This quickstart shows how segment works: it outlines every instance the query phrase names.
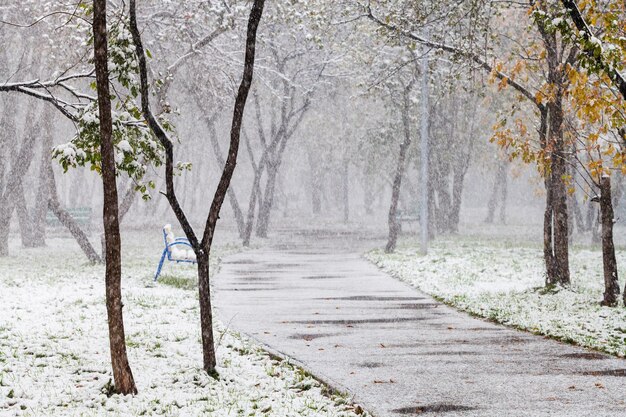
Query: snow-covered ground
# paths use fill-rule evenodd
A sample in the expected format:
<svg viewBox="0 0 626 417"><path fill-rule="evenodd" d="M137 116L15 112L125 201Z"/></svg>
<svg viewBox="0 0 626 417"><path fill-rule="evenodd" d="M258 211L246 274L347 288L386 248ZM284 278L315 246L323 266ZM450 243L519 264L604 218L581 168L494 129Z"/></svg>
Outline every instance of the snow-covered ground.
<svg viewBox="0 0 626 417"><path fill-rule="evenodd" d="M161 250L162 238L159 230L151 234L124 233L123 287L126 334L130 361L139 392L137 396L106 396L106 388L112 376L110 370L102 266L89 266L73 241L67 238L52 238L45 249L20 249L17 241L13 243L11 257L0 259L0 415L45 416L118 416L153 415L180 416L356 416L355 409L344 396L326 394L327 389L304 372L284 361L275 360L253 343L217 324L216 329L219 381L207 376L201 369L201 349L199 337L199 310L194 281L194 266L165 264L162 283L153 286L151 281ZM221 247L221 253L234 249Z"/></svg>
<svg viewBox="0 0 626 417"><path fill-rule="evenodd" d="M626 310L621 306L617 308L601 307L603 288L601 251L575 247L570 254L572 285L570 289L561 289L547 293L543 288L544 281L542 249L538 246L498 239L458 238L437 239L427 256L419 255L419 244L413 241L407 241L393 254L386 254L380 250L369 252L366 257L384 270L435 297L460 309L508 325L603 351L623 357L626 353ZM626 273L626 251L620 250L617 254L622 289Z"/></svg>

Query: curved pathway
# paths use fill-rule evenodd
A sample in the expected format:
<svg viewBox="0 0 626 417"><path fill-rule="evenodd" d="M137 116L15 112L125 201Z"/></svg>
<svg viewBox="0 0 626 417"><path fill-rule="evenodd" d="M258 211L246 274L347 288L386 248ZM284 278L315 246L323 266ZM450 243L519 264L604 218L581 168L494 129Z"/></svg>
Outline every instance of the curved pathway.
<svg viewBox="0 0 626 417"><path fill-rule="evenodd" d="M380 271L361 257L361 252L377 243L352 236L302 233L267 248L249 251L227 257L214 281L217 313L223 323L256 339L270 348L297 361L320 378L355 395L355 400L378 417L415 415L470 416L626 416L626 363L622 360L510 329L468 316L444 305Z"/></svg>

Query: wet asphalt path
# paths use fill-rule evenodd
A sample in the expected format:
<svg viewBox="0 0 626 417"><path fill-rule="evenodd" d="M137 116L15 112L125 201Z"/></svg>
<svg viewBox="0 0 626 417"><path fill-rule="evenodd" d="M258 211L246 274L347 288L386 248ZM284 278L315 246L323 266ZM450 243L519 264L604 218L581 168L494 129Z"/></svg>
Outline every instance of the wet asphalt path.
<svg viewBox="0 0 626 417"><path fill-rule="evenodd" d="M451 416L626 416L626 363L621 360L493 324L456 311L383 273L361 257L362 251L376 244L349 235L342 239L326 234L290 237L288 242L227 257L214 281L215 304L218 316L224 324L254 338L278 352L295 359L315 374L355 396L355 400L378 417L416 415Z"/></svg>

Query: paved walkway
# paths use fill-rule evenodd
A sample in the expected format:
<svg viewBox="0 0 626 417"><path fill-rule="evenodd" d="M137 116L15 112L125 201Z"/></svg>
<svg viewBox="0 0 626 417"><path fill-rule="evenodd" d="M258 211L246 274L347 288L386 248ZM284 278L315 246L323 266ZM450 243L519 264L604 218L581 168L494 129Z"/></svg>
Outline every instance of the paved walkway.
<svg viewBox="0 0 626 417"><path fill-rule="evenodd" d="M360 257L360 253L374 242L356 240L356 236L337 237L321 234L288 238L289 242L234 255L225 259L215 281L215 300L218 317L233 329L249 335L273 349L297 360L318 376L354 394L356 401L379 417L416 415L471 416L626 416L626 363L621 360L492 324L456 311L385 274Z"/></svg>

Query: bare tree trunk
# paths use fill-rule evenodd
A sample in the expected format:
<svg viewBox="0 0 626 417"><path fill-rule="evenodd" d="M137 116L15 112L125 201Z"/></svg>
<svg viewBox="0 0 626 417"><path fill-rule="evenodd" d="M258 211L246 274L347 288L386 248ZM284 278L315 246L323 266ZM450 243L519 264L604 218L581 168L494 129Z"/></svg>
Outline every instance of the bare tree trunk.
<svg viewBox="0 0 626 417"><path fill-rule="evenodd" d="M204 368L206 372L215 377L218 375L215 370L216 360L214 345L214 341L210 287L209 262L209 253L201 251L197 254L198 268L198 278L200 299L201 319L201 337L203 345L203 358Z"/></svg>
<svg viewBox="0 0 626 417"><path fill-rule="evenodd" d="M344 215L343 217L344 223L348 223L350 215L349 200L349 165L347 159L344 163L342 171L342 181L343 207Z"/></svg>
<svg viewBox="0 0 626 417"><path fill-rule="evenodd" d="M577 199L575 194L573 194L571 200L572 210L575 221L576 226L579 232L585 232L587 229L584 221L583 216L578 199Z"/></svg>
<svg viewBox="0 0 626 417"><path fill-rule="evenodd" d="M243 213L238 202L234 188L231 186L228 190L229 203L233 212L240 238L244 239L246 225L245 225ZM223 166L225 163L221 150L213 122L209 121L208 123L210 131L209 136L213 147L215 158L219 165Z"/></svg>
<svg viewBox="0 0 626 417"><path fill-rule="evenodd" d="M590 231L594 228L596 212L594 207L593 205L588 203L587 206L586 214L585 218L586 224L586 230Z"/></svg>
<svg viewBox="0 0 626 417"><path fill-rule="evenodd" d="M47 177L49 162L51 157L50 150L52 146L52 123L50 109L44 106L38 116L39 122L30 125L27 129L25 141L32 144L33 149L29 153L28 157L32 159L34 152L36 138L40 138L41 144L41 154L38 181L38 185L33 210L29 211L26 199L23 179L16 191L15 200L15 206L19 221L22 243L22 247L32 248L45 246L45 222L48 203L48 189L49 181Z"/></svg>
<svg viewBox="0 0 626 417"><path fill-rule="evenodd" d="M39 182L35 204L32 217L33 226L32 241L33 247L41 247L45 246L46 232L46 216L48 208L48 202L50 193L49 184L49 170L51 155L50 150L52 146L52 135L50 132L51 128L50 123L45 123L46 132L42 146L39 177Z"/></svg>
<svg viewBox="0 0 626 417"><path fill-rule="evenodd" d="M556 266L554 256L553 233L553 184L552 176L547 168L544 172L544 181L546 192L546 205L544 213L543 231L544 249L544 259L546 270L546 286L554 285L553 281L554 279ZM548 114L547 109L542 108L541 111L539 134L541 145L543 149L547 149Z"/></svg>
<svg viewBox="0 0 626 417"><path fill-rule="evenodd" d="M106 243L106 302L109 330L110 352L116 391L121 394L136 394L137 390L128 360L126 348L121 287L121 241L119 227L119 212L114 151L112 137L112 126L111 103L109 83L107 35L106 18L106 0L93 0L93 9L94 60L98 100L101 144L103 195L104 193L103 221Z"/></svg>
<svg viewBox="0 0 626 417"><path fill-rule="evenodd" d="M6 175L10 169L10 160L8 151L0 153L0 257L5 257L9 255L9 250L8 243L10 222L13 211L13 205L11 201L3 198L4 193L10 178ZM15 125L14 120L17 115L11 114L7 111L0 112L0 149L8 149L9 137L15 135ZM8 95L3 95L0 99L0 104L3 109L7 109L9 105ZM5 64L8 59L2 59L0 62L2 69L6 69ZM4 56L8 56L4 47Z"/></svg>
<svg viewBox="0 0 626 417"><path fill-rule="evenodd" d="M506 185L502 182L506 182L506 169L507 165L505 161L500 161L494 179L494 184L490 198L488 204L488 213L484 222L489 224L493 223L496 210L498 206L498 200L503 201L502 196L504 194L506 194ZM501 210L501 218L504 214L504 207ZM502 204L504 205L504 201Z"/></svg>
<svg viewBox="0 0 626 417"><path fill-rule="evenodd" d="M135 186L131 180L119 206L119 217L120 223L122 222L131 208L136 199L136 193Z"/></svg>
<svg viewBox="0 0 626 417"><path fill-rule="evenodd" d="M311 175L311 195L312 213L315 215L320 214L322 210L322 197L323 171L318 167L319 163L311 153L309 153L308 157Z"/></svg>
<svg viewBox="0 0 626 417"><path fill-rule="evenodd" d="M386 253L391 253L395 250L400 227L397 218L397 210L403 176L405 171L407 151L411 143L409 110L410 106L409 95L412 84L405 88L402 106L402 115L404 135L404 139L400 146L400 150L397 162L395 174L392 187L392 194L390 207L388 215L388 223L389 231L387 244L385 249Z"/></svg>
<svg viewBox="0 0 626 417"><path fill-rule="evenodd" d="M434 183L436 186L437 200L438 202L435 221L436 220L437 231L441 234L449 232L449 223L451 208L451 199L449 189L449 182L446 170L438 175L434 179Z"/></svg>
<svg viewBox="0 0 626 417"><path fill-rule="evenodd" d="M449 229L451 233L458 233L459 228L460 216L460 212L461 208L464 183L465 172L462 170L455 170L454 175L453 189L452 196L452 204L449 221Z"/></svg>
<svg viewBox="0 0 626 417"><path fill-rule="evenodd" d="M613 307L617 305L620 291L618 279L617 263L613 238L613 233L614 215L611 194L611 184L610 177L604 175L600 180L600 202L602 229L602 240L603 268L605 288L604 297L602 305Z"/></svg>
<svg viewBox="0 0 626 417"><path fill-rule="evenodd" d="M258 191L258 188L253 185L250 196L246 222L244 231L242 239L242 243L244 247L249 247L253 228L254 222L254 216L258 198L260 195ZM257 184L260 180L260 175L255 175L254 183Z"/></svg>
<svg viewBox="0 0 626 417"><path fill-rule="evenodd" d="M32 224L24 193L23 186L21 182L18 187L17 187L13 196L15 208L18 218L22 247L28 248L32 247Z"/></svg>
<svg viewBox="0 0 626 417"><path fill-rule="evenodd" d="M260 187L261 180L264 169L267 156L267 149L264 150L258 164L255 161L254 155L249 138L246 134L245 139L246 146L254 173L254 178L251 190L248 209L244 229L242 236L243 247L249 247L251 237L254 223L255 214L255 210L258 200L262 195ZM261 209L261 204L259 204L259 213Z"/></svg>
<svg viewBox="0 0 626 417"><path fill-rule="evenodd" d="M86 233L82 230L80 226L68 212L64 209L62 207L59 201L54 173L52 169L52 163L49 158L46 162L47 164L48 176L49 186L48 184L49 194L47 205L48 209L53 212L63 226L67 228L76 241L83 252L91 263L101 263L102 259L91 244Z"/></svg>
<svg viewBox="0 0 626 417"><path fill-rule="evenodd" d="M397 239L401 226L398 221L397 216L397 211L402 179L404 174L406 154L410 141L408 144L405 140L400 147L400 151L396 167L396 173L393 180L391 202L390 208L388 214L388 225L389 231L387 244L385 250L387 253L391 253L395 250L397 243Z"/></svg>
<svg viewBox="0 0 626 417"><path fill-rule="evenodd" d="M271 163L267 163L267 180L265 190L261 204L261 208L258 219L256 233L259 238L267 238L271 212L273 204L278 170L277 163L273 162Z"/></svg>
<svg viewBox="0 0 626 417"><path fill-rule="evenodd" d="M9 202L0 209L0 213L2 213L0 219L0 257L5 257L9 256L9 241L8 243L10 228L10 223L13 211L13 206L12 202Z"/></svg>
<svg viewBox="0 0 626 417"><path fill-rule="evenodd" d="M5 182L5 189L0 191L0 256L8 256L8 239L11 216L15 207L16 199L21 198L18 195L21 189L23 179L27 172L34 156L35 135L34 133L38 128L30 126L29 133L25 135L24 140L12 163L11 167L8 173L8 177ZM22 198L24 193L21 193Z"/></svg>
<svg viewBox="0 0 626 417"><path fill-rule="evenodd" d="M508 194L508 176L507 174L508 162L505 162L505 167L501 181L502 182L501 186L500 217L500 223L504 225L506 222L506 205Z"/></svg>

